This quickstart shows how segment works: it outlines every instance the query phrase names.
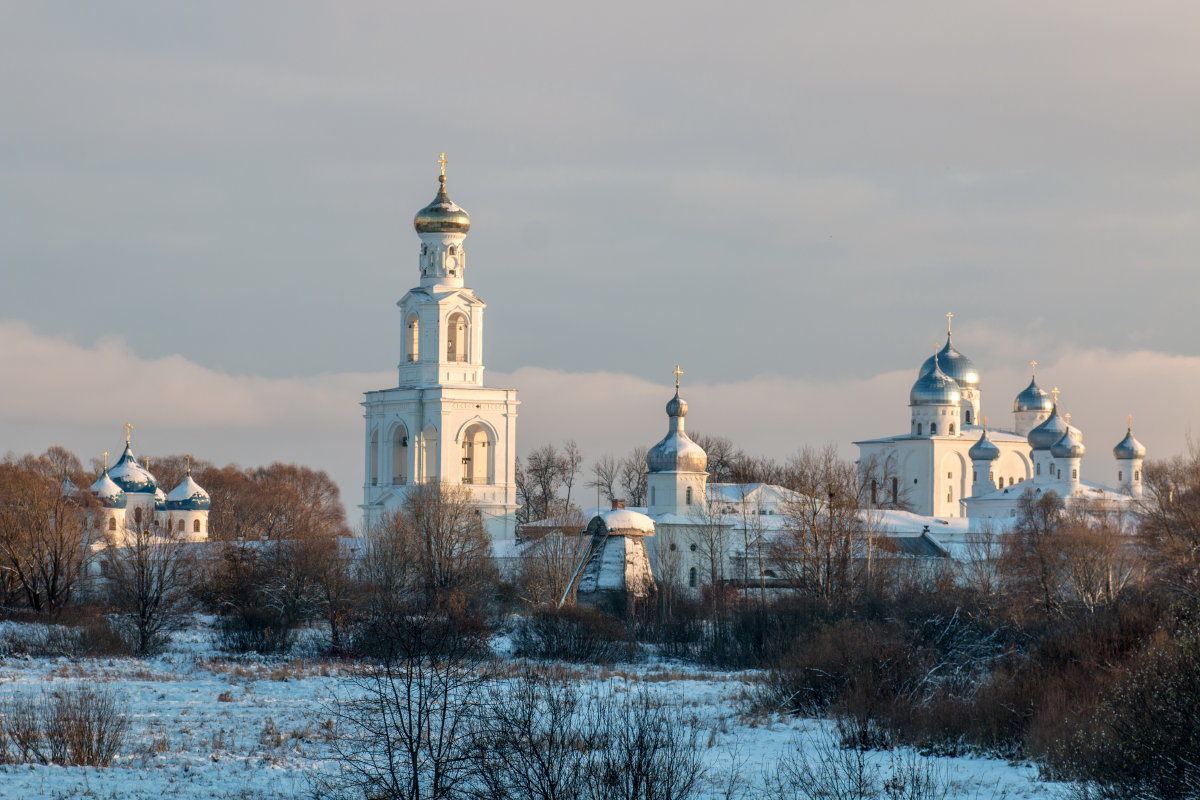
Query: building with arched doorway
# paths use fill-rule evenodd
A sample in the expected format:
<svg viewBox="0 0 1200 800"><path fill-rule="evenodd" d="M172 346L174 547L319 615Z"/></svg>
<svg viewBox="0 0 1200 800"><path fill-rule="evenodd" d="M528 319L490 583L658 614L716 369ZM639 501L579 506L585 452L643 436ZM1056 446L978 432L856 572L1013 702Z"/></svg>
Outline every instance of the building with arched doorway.
<svg viewBox="0 0 1200 800"><path fill-rule="evenodd" d="M486 305L465 283L466 256L464 241L471 225L469 215L447 196L444 162L435 200L417 213L413 224L420 239L419 260L420 282L399 301L401 329L397 386L365 394L364 523L368 528L384 515L400 506L413 485L436 483L466 486L494 540L515 538L515 429L518 403L516 390L491 388L484 386L483 315Z"/></svg>

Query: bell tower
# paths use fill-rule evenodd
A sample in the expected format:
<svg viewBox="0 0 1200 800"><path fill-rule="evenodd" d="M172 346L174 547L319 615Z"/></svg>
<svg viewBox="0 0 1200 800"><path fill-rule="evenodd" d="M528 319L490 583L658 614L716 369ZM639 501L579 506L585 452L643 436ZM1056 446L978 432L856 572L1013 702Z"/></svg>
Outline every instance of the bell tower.
<svg viewBox="0 0 1200 800"><path fill-rule="evenodd" d="M433 483L466 485L493 539L515 539L515 428L518 402L516 390L485 388L483 378L483 302L465 282L466 256L464 242L471 225L469 214L448 197L445 153L439 157L439 186L434 200L415 214L414 227L421 243L418 256L419 283L397 302L401 317L400 355L396 387L365 394L365 441L364 524L368 529L385 514L399 507L413 485Z"/></svg>

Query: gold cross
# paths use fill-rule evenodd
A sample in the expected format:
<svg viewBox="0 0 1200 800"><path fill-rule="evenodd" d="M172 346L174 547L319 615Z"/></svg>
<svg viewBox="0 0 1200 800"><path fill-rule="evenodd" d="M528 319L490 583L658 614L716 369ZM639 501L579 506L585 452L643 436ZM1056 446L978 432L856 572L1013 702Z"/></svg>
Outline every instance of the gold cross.
<svg viewBox="0 0 1200 800"><path fill-rule="evenodd" d="M449 162L446 158L446 154L442 152L437 162L440 168L440 175L444 178L446 174L445 166Z"/></svg>
<svg viewBox="0 0 1200 800"><path fill-rule="evenodd" d="M124 425L125 433L125 437L126 445L131 445L131 436L132 424L127 423Z"/></svg>
<svg viewBox="0 0 1200 800"><path fill-rule="evenodd" d="M1029 362L1033 372L1035 376L1036 374L1036 370L1038 363L1036 360L1033 360Z"/></svg>
<svg viewBox="0 0 1200 800"><path fill-rule="evenodd" d="M1058 387L1053 387L1051 391L1055 405L1057 404L1060 391Z"/></svg>
<svg viewBox="0 0 1200 800"><path fill-rule="evenodd" d="M954 316L953 312L947 312L946 316L947 318L947 330L948 336L951 332L951 328L952 320Z"/></svg>
<svg viewBox="0 0 1200 800"><path fill-rule="evenodd" d="M104 472L107 472L108 467L107 465L107 461L109 453L107 451L103 452L103 458Z"/></svg>
<svg viewBox="0 0 1200 800"><path fill-rule="evenodd" d="M673 373L675 377L675 384L677 391L680 387L680 379L684 372L678 364L677 364Z"/></svg>
<svg viewBox="0 0 1200 800"><path fill-rule="evenodd" d="M186 473L190 476L191 472L190 455L185 456L186 469Z"/></svg>

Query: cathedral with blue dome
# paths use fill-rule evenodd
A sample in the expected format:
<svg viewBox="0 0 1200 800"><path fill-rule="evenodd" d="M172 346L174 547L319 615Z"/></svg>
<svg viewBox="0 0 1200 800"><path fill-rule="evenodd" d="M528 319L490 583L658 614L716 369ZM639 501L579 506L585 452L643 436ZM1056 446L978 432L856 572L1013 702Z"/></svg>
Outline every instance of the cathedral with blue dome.
<svg viewBox="0 0 1200 800"><path fill-rule="evenodd" d="M211 504L210 496L193 478L189 467L183 480L168 493L164 493L148 466L140 464L134 455L131 438L131 426L127 425L124 451L116 463L108 467L106 452L103 472L88 489L98 502L98 510L92 513L92 527L119 544L133 532L141 530L168 535L184 541L206 541L209 535L208 520Z"/></svg>
<svg viewBox="0 0 1200 800"><path fill-rule="evenodd" d="M1070 503L1086 501L1098 507L1121 507L1141 496L1144 447L1133 437L1131 421L1122 440L1114 447L1113 487L1082 479L1082 460L1086 451L1082 432L1070 424L1070 415L1062 411L1058 388L1046 391L1038 385L1036 371L1013 401L1011 426L988 426L982 414L981 374L971 360L956 349L949 324L945 345L922 363L909 394L910 430L904 434L857 441L860 471L870 484L875 501L929 517L1003 518L1015 515L1021 495L1028 490L1036 494L1053 491Z"/></svg>

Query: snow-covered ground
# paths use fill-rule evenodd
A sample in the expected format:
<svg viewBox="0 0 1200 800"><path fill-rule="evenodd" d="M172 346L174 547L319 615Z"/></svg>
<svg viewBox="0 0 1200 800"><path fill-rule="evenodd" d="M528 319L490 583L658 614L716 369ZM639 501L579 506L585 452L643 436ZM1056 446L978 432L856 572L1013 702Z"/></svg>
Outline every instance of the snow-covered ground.
<svg viewBox="0 0 1200 800"><path fill-rule="evenodd" d="M312 773L335 768L329 757L330 720L322 705L333 696L348 666L301 659L257 660L230 659L212 651L208 631L198 628L179 634L168 654L152 659L81 659L0 657L0 700L14 693L33 694L86 683L99 683L117 692L128 706L132 722L123 752L111 768L89 768L19 765L0 766L0 798L18 800L81 798L245 800L304 797ZM733 762L739 762L742 779L754 785L788 751L828 732L827 722L746 715L747 694L753 690L752 675L707 672L677 665L653 664L622 668L578 668L579 681L615 693L639 683L682 704L700 729L706 759L717 778ZM938 770L957 783L955 797L1055 798L1063 787L1036 781L1036 770L987 758L936 759ZM873 752L870 757L886 767L892 755Z"/></svg>

